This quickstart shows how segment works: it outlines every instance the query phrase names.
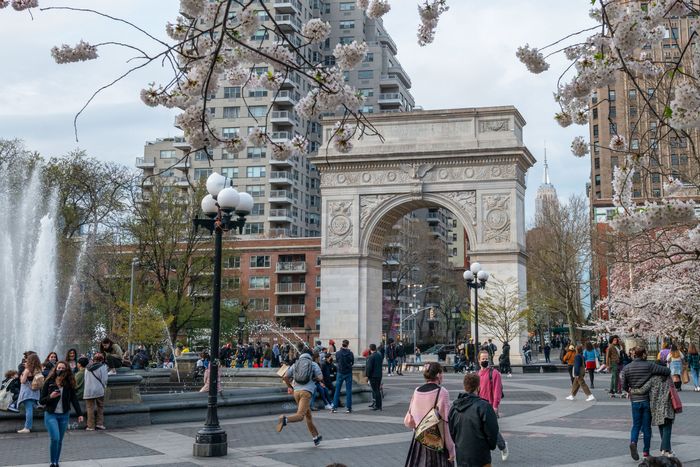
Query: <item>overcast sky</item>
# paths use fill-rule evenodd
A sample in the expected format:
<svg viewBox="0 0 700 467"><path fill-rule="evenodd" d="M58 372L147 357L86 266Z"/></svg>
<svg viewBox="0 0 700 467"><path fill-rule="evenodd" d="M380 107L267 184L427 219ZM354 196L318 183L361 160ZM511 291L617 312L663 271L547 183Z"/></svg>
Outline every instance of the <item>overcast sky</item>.
<svg viewBox="0 0 700 467"><path fill-rule="evenodd" d="M541 75L531 75L515 57L515 48L526 43L540 47L574 31L592 25L587 15L591 3L583 0L449 0L450 10L442 17L434 44L421 48L416 44L417 12L413 0L392 0L393 10L385 16L385 25L398 46L399 59L411 78L416 103L426 109L504 105L515 105L528 123L524 130L525 143L539 162L528 174L527 217L532 218L536 190L542 179L543 148L546 142L552 180L562 199L573 193L584 193L590 170L589 159L574 159L569 150L570 142L575 135L587 135L587 127L580 126L561 129L552 118L557 109L551 95L564 63L561 59L551 60L551 70ZM50 55L50 47L62 43L74 44L81 39L94 43L109 41L125 42L156 50L156 46L130 27L85 13L61 11L35 11L33 21L28 13L8 9L0 10L0 36L2 64L0 102L0 137L24 139L27 147L48 156L64 154L78 147L99 158L134 165L135 158L142 155L144 141L180 134L172 124L176 112L143 106L139 98L139 90L151 81L159 82L167 79L167 72L157 64L133 74L97 97L78 120L78 142L73 134L73 118L94 91L127 70L129 53L114 47L101 49L99 60L76 64L56 65ZM177 16L179 0L112 0L99 2L101 11L133 22L164 40L164 24ZM61 4L87 8L96 6L94 1L67 0L63 3L40 0L41 6Z"/></svg>

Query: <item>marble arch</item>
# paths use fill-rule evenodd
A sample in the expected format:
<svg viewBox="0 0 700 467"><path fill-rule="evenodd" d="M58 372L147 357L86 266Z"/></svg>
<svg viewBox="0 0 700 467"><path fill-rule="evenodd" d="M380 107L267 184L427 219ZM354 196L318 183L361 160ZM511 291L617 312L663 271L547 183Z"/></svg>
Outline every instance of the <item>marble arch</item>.
<svg viewBox="0 0 700 467"><path fill-rule="evenodd" d="M338 153L330 144L311 159L321 175L322 230L321 297L320 339L350 340L352 348L360 351L381 338L382 276L381 246L385 235L401 216L421 207L440 206L448 209L463 223L470 241L469 259L481 262L495 277L516 279L521 293L526 290L525 219L524 209L525 173L536 161L522 142L524 120L515 107L506 106L381 114L369 119L385 140L366 136L353 140L354 149L348 154ZM324 125L324 136L328 142L333 122ZM521 345L519 340L510 343L516 354ZM488 337L485 331L480 328L480 336Z"/></svg>

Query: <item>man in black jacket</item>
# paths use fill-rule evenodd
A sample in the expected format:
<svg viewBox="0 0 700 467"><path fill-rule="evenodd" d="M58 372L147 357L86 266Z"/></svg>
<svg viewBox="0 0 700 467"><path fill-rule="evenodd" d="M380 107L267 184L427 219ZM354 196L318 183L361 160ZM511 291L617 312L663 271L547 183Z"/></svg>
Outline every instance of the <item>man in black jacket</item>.
<svg viewBox="0 0 700 467"><path fill-rule="evenodd" d="M369 349L371 353L366 361L365 374L368 377L373 394L373 399L372 410L382 410L381 382L382 376L382 368L383 360L381 354L377 352L377 348L375 344L370 344Z"/></svg>
<svg viewBox="0 0 700 467"><path fill-rule="evenodd" d="M479 397L479 391L480 379L477 373L467 373L463 381L465 393L461 393L453 404L449 414L449 428L451 436L455 444L456 460L456 465L460 467L479 467L491 464L491 450L496 449L499 430L497 416L489 402Z"/></svg>
<svg viewBox="0 0 700 467"><path fill-rule="evenodd" d="M635 359L624 367L620 375L621 389L629 393L632 407L632 424L630 450L631 457L635 460L639 460L637 445L641 431L644 437L643 455L647 457L650 451L650 444L652 432L651 427L651 412L649 394L631 394L629 390L641 388L653 375L670 376L670 368L647 361L646 349L642 347L635 347L630 351Z"/></svg>
<svg viewBox="0 0 700 467"><path fill-rule="evenodd" d="M349 348L349 342L347 339L342 341L342 347L336 353L336 360L338 372L336 379L336 384L334 396L332 412L336 413L340 402L340 392L344 382L346 389L346 413L352 413L352 371L354 363L354 354Z"/></svg>

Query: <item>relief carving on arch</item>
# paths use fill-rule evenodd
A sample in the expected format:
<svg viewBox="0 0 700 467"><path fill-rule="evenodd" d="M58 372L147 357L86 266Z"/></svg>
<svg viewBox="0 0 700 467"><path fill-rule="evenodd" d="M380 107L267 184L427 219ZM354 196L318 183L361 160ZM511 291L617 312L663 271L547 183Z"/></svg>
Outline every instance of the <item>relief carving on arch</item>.
<svg viewBox="0 0 700 467"><path fill-rule="evenodd" d="M484 243L504 243L510 241L510 194L490 194L482 196L482 213L483 217L482 238Z"/></svg>
<svg viewBox="0 0 700 467"><path fill-rule="evenodd" d="M394 195L384 194L377 195L362 195L360 198L360 228L364 229L368 221L372 214L380 204L384 201L392 197Z"/></svg>
<svg viewBox="0 0 700 467"><path fill-rule="evenodd" d="M353 236L352 209L353 200L346 200L342 201L328 201L328 213L327 238L326 243L328 247L334 247L339 248L352 246Z"/></svg>
<svg viewBox="0 0 700 467"><path fill-rule="evenodd" d="M476 225L476 191L456 191L458 192L453 192L441 193L446 197L452 200L463 208L470 218L472 225Z"/></svg>

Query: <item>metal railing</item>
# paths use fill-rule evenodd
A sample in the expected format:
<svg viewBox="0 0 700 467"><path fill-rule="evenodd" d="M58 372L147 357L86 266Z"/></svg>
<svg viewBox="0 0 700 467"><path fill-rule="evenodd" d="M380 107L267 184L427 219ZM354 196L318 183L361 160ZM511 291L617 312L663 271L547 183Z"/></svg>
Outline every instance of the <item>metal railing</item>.
<svg viewBox="0 0 700 467"><path fill-rule="evenodd" d="M305 315L305 305L299 304L293 304L291 305L275 305L275 315Z"/></svg>
<svg viewBox="0 0 700 467"><path fill-rule="evenodd" d="M293 262L278 262L276 265L276 272L295 273L306 273L306 263L303 261L295 261Z"/></svg>
<svg viewBox="0 0 700 467"><path fill-rule="evenodd" d="M278 283L276 286L276 293L306 293L306 283Z"/></svg>

